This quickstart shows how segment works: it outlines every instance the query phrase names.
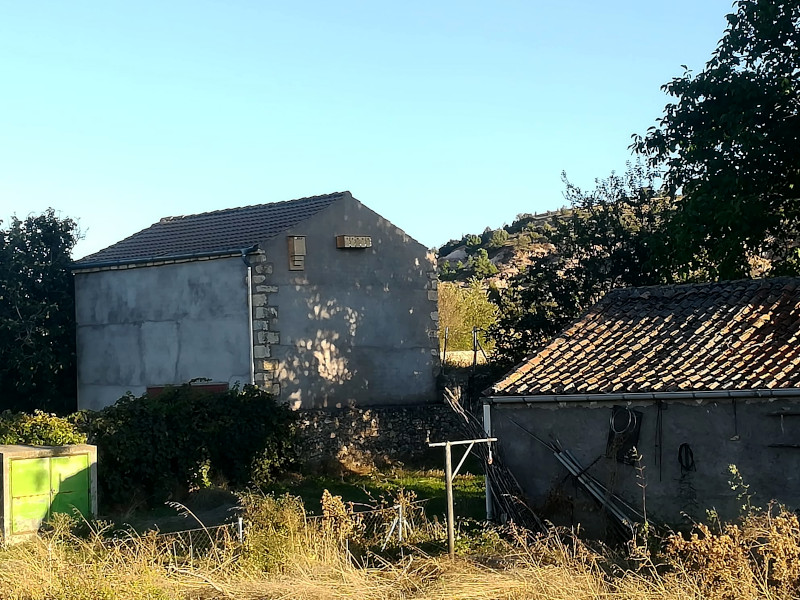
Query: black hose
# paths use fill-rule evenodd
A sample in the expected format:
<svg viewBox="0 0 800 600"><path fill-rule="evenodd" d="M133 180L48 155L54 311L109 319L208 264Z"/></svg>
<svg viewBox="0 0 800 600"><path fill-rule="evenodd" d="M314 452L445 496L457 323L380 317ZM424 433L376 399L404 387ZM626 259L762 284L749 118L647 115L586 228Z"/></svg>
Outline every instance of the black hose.
<svg viewBox="0 0 800 600"><path fill-rule="evenodd" d="M679 446L678 453L678 459L682 473L692 471L696 471L696 467L692 449L688 443L683 443Z"/></svg>

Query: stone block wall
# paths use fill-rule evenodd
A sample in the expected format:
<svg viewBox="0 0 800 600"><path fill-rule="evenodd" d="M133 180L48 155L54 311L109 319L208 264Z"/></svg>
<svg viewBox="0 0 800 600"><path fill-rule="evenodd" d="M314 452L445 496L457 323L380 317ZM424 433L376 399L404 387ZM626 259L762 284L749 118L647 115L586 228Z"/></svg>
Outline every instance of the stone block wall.
<svg viewBox="0 0 800 600"><path fill-rule="evenodd" d="M280 395L280 385L277 378L278 361L272 357L271 346L280 342L280 335L277 330L278 316L278 308L270 301L270 297L278 291L278 287L270 284L270 276L273 272L273 263L267 261L266 255L262 250L249 256L249 261L252 268L252 304L254 376L256 385L278 396Z"/></svg>
<svg viewBox="0 0 800 600"><path fill-rule="evenodd" d="M413 462L442 453L428 447L428 442L434 442L461 439L468 435L463 428L463 420L446 404L435 405L359 408L298 410L299 438L299 454L305 464L313 467L336 462L345 467L370 467L403 462Z"/></svg>
<svg viewBox="0 0 800 600"><path fill-rule="evenodd" d="M439 336L438 290L438 275L435 269L426 272L427 277L426 290L428 299L432 304L430 315L430 324L428 328L428 335L431 342L431 353L436 359L434 366L434 377L438 377L441 369L440 359ZM432 264L436 264L434 255L429 254L428 257Z"/></svg>

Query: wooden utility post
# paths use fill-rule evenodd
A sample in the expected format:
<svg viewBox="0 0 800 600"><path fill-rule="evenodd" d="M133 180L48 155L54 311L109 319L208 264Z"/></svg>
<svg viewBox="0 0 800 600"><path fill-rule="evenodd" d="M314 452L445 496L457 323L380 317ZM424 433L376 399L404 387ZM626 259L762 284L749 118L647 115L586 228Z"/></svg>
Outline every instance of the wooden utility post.
<svg viewBox="0 0 800 600"><path fill-rule="evenodd" d="M454 558L454 507L453 478L457 475L459 471L473 447L477 443L487 443L496 442L498 438L484 438L480 439L465 440L429 443L429 447L445 447L445 468L447 507L447 525L449 554L451 559ZM468 445L469 445L455 469L452 468L452 446L459 445Z"/></svg>

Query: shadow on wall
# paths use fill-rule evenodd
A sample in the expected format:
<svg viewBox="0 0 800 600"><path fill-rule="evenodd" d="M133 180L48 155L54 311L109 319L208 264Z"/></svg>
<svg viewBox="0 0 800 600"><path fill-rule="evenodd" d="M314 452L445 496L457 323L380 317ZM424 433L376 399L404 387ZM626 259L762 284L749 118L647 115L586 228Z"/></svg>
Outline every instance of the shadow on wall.
<svg viewBox="0 0 800 600"><path fill-rule="evenodd" d="M281 335L281 344L272 347L272 356L280 362L277 374L287 401L294 408L339 408L357 403L386 403L423 401L426 396L432 396L428 401L435 400L434 369L436 358L428 331L430 315L410 306L404 306L401 311L386 310L386 306L397 302L388 287L362 294L357 291L341 292L342 298L324 298L314 287L295 285L295 308L292 312L297 335ZM287 311L281 306L281 323L285 323Z"/></svg>
<svg viewBox="0 0 800 600"><path fill-rule="evenodd" d="M389 222L359 203L331 207L333 212L306 225L301 233L308 238L309 253L303 270L272 277L279 290L271 299L277 310L276 334L279 341L269 348L283 397L294 408L333 408L355 404L408 403L423 401L428 394L435 399L435 346L431 333L435 331L437 315L432 280L435 267L426 257L427 250ZM355 249L336 248L333 233L357 233L371 236L373 246ZM284 248L276 244L275 252L278 262L284 258Z"/></svg>
<svg viewBox="0 0 800 600"><path fill-rule="evenodd" d="M358 368L352 364L353 345L356 339L364 308L357 310L348 306L342 306L332 299L323 301L319 292L310 290L308 286L294 285L295 292L305 297L307 326L308 335L288 340L291 344L281 362L278 374L280 381L297 386L288 396L288 403L295 409L300 408L304 399L323 399L323 406L328 407L328 399L336 389L353 380L358 373ZM317 330L311 335L312 328Z"/></svg>

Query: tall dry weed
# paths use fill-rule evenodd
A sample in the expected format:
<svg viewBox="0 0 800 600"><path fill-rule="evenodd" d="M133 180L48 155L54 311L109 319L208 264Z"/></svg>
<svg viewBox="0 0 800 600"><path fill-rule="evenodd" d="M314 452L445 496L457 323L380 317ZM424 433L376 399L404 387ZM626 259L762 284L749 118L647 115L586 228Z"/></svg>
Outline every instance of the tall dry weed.
<svg viewBox="0 0 800 600"><path fill-rule="evenodd" d="M633 544L626 554L616 554L603 546L587 544L571 531L556 530L535 534L513 527L462 532L456 560L407 544L402 555L352 551L364 525L341 500L328 494L323 501L323 517L309 518L299 498L251 494L241 497L248 526L244 544L219 545L200 555L185 554L166 536L151 534L110 539L102 525L79 537L71 533L69 522L56 520L51 531L27 543L0 549L0 597L15 600L58 600L204 598L328 600L350 598L369 600L459 599L550 600L752 599L779 600L800 597L800 527L797 516L778 507L749 514L739 523L713 529L700 524L690 536L674 534L665 538L660 553ZM431 527L430 532L441 536L442 528Z"/></svg>
<svg viewBox="0 0 800 600"><path fill-rule="evenodd" d="M764 597L780 599L800 597L800 526L797 515L782 507L771 506L765 511L747 513L739 524L722 525L716 532L704 524L697 524L689 536L674 534L666 538L665 555L671 565L696 581L700 592L707 598L731 599Z"/></svg>
<svg viewBox="0 0 800 600"><path fill-rule="evenodd" d="M11 599L48 599L90 600L123 597L132 599L169 598L175 586L165 574L163 553L156 545L155 536L140 537L135 543L117 546L104 545L95 534L85 540L71 535L69 519L59 519L54 522L53 530L28 542L7 546L0 554L0 597Z"/></svg>

